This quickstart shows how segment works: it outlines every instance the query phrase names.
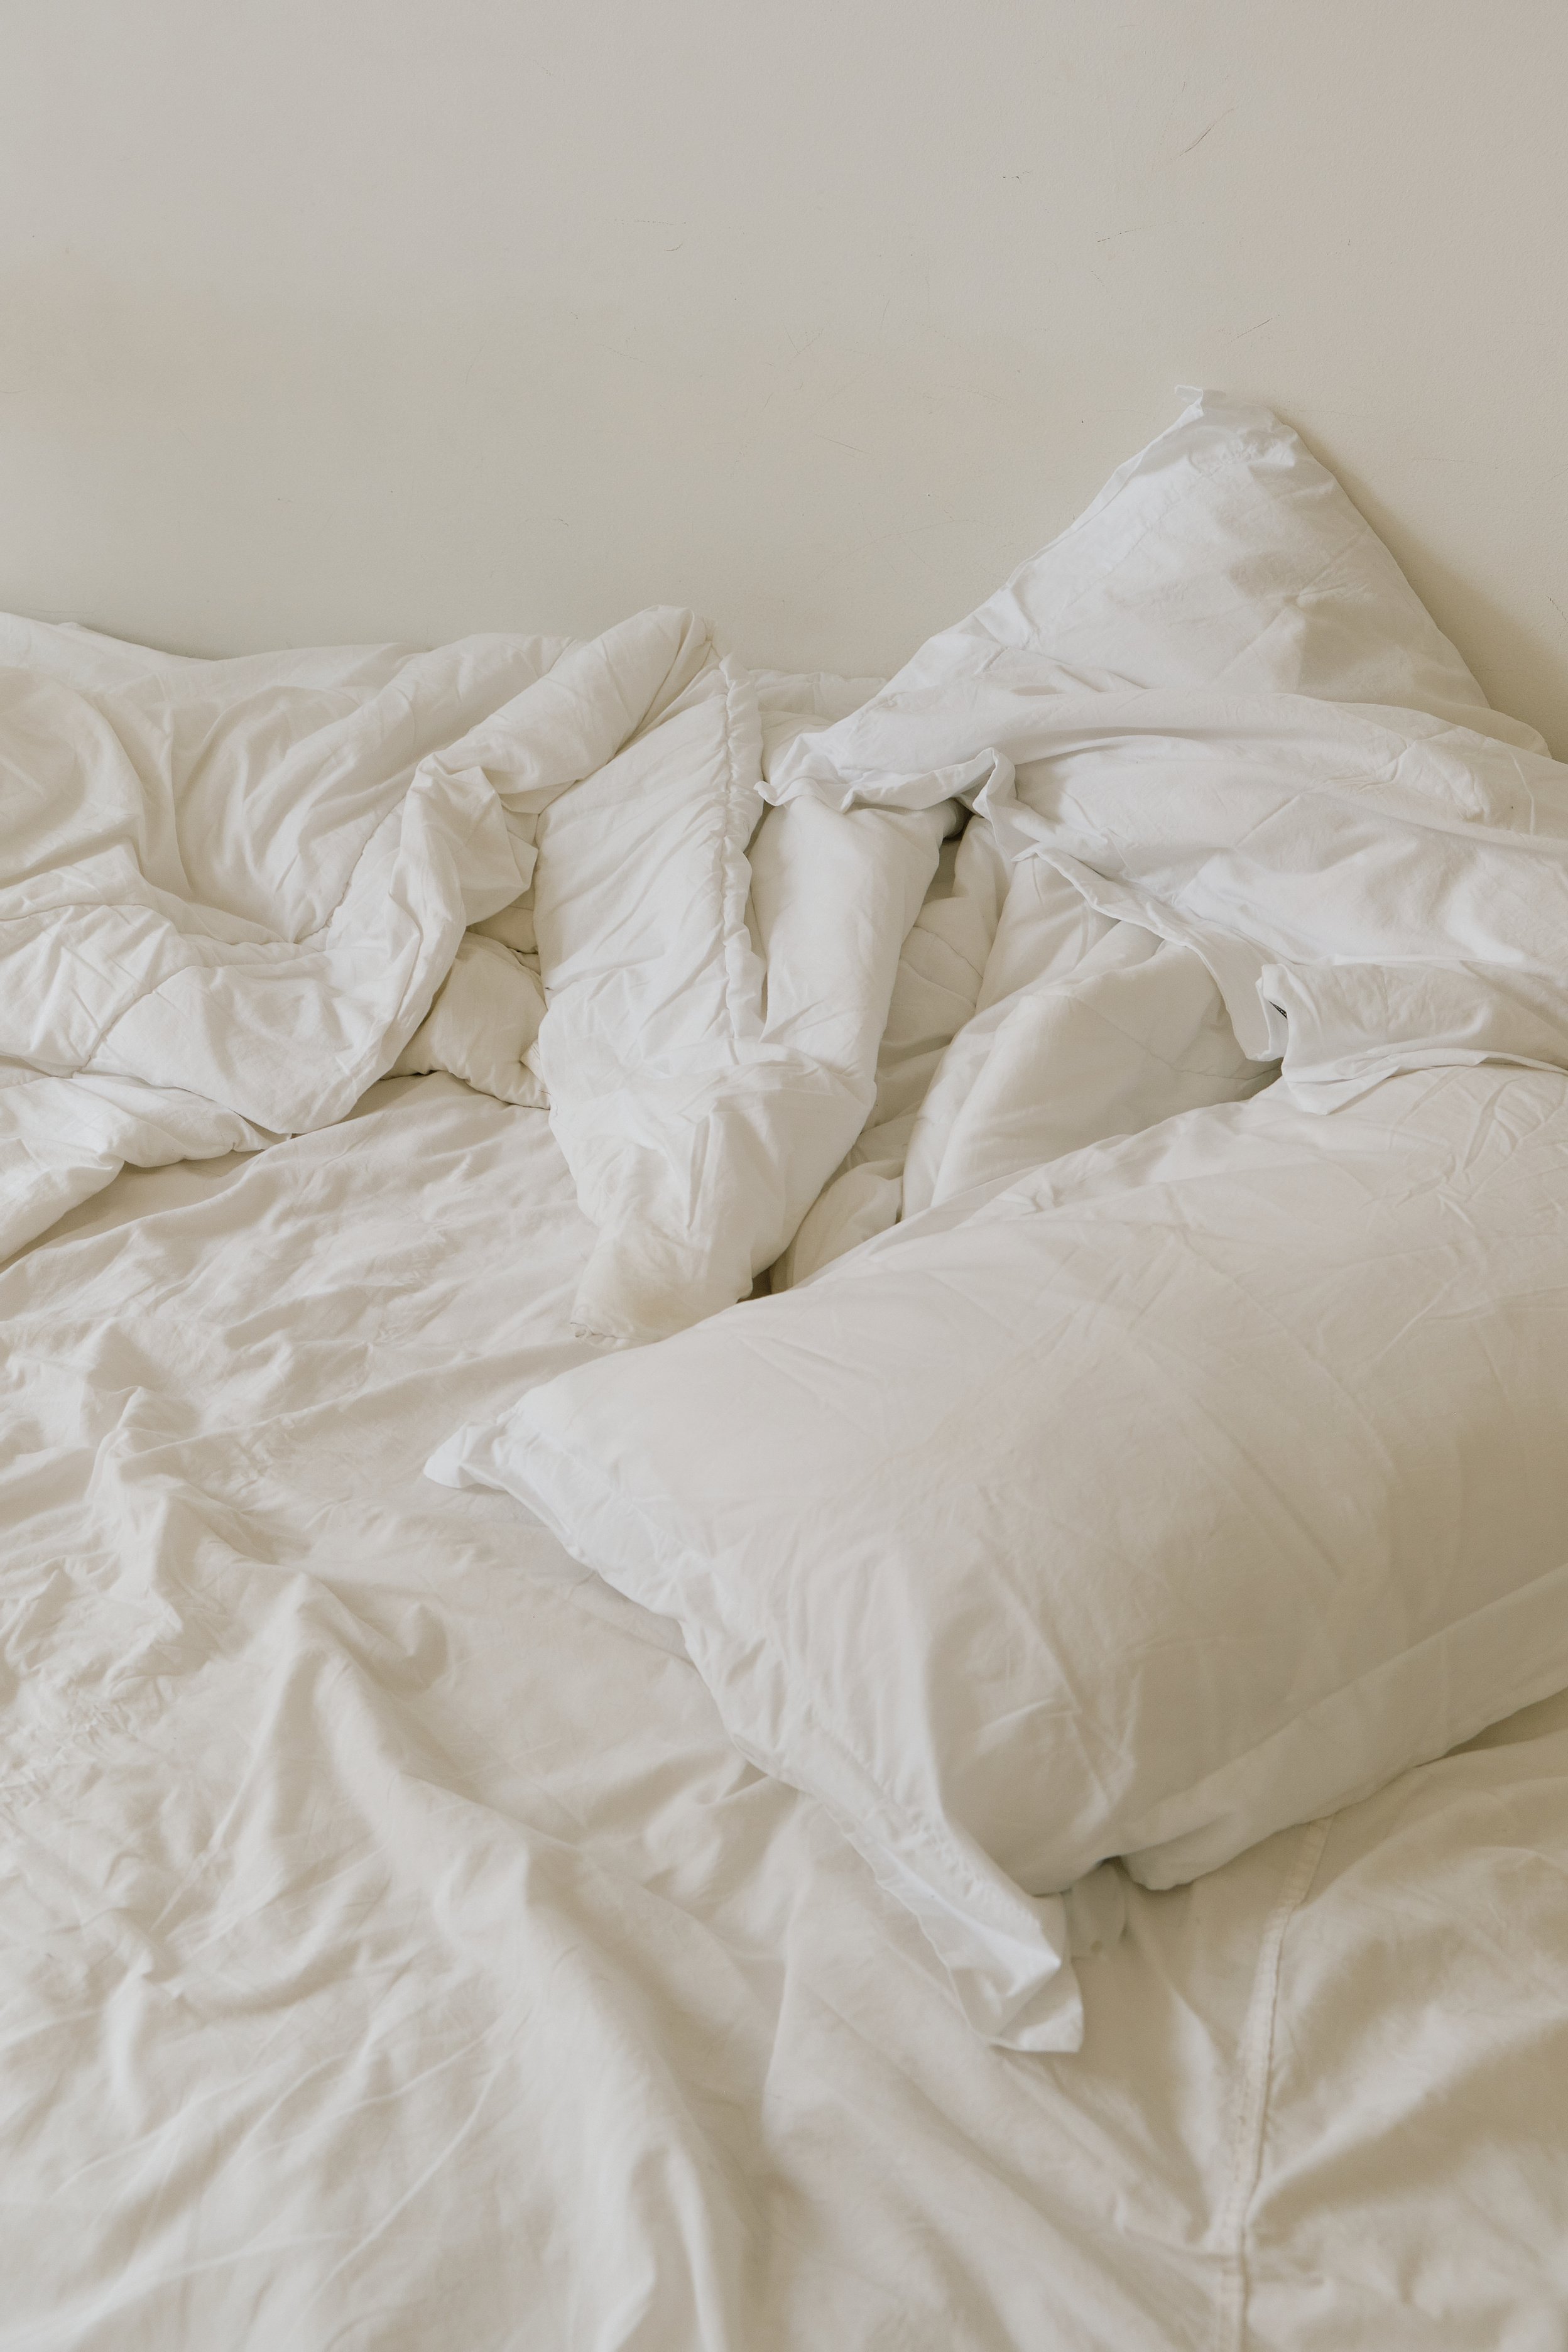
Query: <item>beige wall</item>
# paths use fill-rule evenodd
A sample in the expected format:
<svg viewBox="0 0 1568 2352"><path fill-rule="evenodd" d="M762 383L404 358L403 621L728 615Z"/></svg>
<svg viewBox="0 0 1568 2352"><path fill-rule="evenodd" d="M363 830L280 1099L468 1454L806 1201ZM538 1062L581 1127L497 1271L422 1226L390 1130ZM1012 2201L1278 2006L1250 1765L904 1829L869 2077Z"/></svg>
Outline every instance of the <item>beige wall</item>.
<svg viewBox="0 0 1568 2352"><path fill-rule="evenodd" d="M756 661L887 668L1067 520L1110 467L1173 414L1173 383L1201 381L1273 401L1339 470L1495 696L1568 746L1568 6L1563 0L0 0L0 602L196 651L386 635L427 639L487 626L591 629L650 599L698 604Z"/></svg>

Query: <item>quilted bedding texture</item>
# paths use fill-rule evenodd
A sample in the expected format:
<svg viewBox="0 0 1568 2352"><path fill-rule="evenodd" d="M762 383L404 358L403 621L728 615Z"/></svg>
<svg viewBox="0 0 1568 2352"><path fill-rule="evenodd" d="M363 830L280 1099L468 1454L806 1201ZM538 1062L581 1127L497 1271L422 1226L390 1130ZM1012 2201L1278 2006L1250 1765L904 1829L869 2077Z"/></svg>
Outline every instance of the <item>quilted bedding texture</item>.
<svg viewBox="0 0 1568 2352"><path fill-rule="evenodd" d="M510 1101L549 1107L599 1244L580 1285L578 1320L605 1339L647 1338L731 1301L776 1256L864 1120L898 949L933 869L945 814L836 822L777 815L773 853L754 882L746 847L761 818L762 726L755 684L688 614L654 610L585 643L487 636L423 654L393 646L206 662L168 657L69 628L5 622L0 648L0 1255L37 1234L119 1169L243 1149L331 1123L384 1071L446 1067Z"/></svg>

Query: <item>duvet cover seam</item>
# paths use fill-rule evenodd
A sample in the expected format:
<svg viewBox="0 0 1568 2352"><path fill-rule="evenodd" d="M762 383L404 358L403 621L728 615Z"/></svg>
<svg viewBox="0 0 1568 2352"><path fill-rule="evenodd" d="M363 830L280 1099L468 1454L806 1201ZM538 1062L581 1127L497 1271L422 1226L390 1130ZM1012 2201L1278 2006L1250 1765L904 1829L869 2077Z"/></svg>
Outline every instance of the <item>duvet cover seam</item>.
<svg viewBox="0 0 1568 2352"><path fill-rule="evenodd" d="M1215 2341L1215 2352L1247 2352L1249 2277L1247 2252L1248 2224L1260 2178L1268 2111L1284 1943L1291 1920L1307 1899L1318 1869L1333 1816L1326 1816L1303 1826L1293 1862L1265 1926L1242 2037L1235 2108L1235 2148L1230 2186L1217 2225L1222 2272Z"/></svg>

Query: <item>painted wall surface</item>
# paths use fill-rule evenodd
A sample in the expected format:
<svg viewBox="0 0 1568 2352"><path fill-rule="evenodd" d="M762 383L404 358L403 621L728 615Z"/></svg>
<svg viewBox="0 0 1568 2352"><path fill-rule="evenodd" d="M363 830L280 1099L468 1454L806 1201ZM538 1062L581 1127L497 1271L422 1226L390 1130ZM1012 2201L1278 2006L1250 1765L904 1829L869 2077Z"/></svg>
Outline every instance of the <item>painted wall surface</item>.
<svg viewBox="0 0 1568 2352"><path fill-rule="evenodd" d="M0 603L196 652L509 627L591 631L649 600L695 603L754 661L886 670L1070 518L1111 467L1175 413L1174 383L1205 382L1277 404L1336 468L1498 699L1568 747L1568 7L1560 0L0 0Z"/></svg>

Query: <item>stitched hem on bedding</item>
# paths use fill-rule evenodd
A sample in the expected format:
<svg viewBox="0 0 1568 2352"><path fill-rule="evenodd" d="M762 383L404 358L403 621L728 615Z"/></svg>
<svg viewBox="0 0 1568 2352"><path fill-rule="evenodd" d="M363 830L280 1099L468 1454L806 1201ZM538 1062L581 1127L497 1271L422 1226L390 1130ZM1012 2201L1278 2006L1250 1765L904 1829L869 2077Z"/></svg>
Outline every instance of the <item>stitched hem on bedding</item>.
<svg viewBox="0 0 1568 2352"><path fill-rule="evenodd" d="M1268 2115L1284 1941L1289 1927L1310 1893L1332 1821L1331 1815L1308 1823L1298 1832L1296 1852L1262 1934L1238 2061L1234 2116L1234 2154L1230 2186L1215 2227L1222 2272L1215 2312L1214 2352L1246 2352L1247 2299L1247 2234L1260 2176Z"/></svg>

